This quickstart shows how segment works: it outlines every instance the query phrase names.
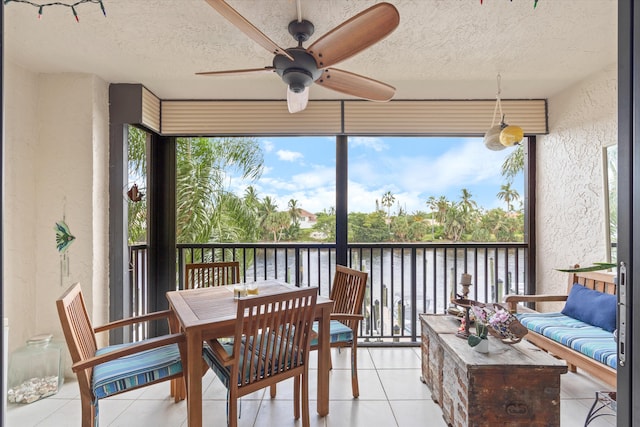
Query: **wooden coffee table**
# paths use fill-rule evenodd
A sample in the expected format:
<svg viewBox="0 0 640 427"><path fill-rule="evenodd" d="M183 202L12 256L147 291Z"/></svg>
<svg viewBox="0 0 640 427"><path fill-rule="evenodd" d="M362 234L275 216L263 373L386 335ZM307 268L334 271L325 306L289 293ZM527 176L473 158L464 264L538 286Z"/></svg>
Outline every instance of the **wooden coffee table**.
<svg viewBox="0 0 640 427"><path fill-rule="evenodd" d="M445 421L451 426L489 426L498 425L521 426L560 426L560 375L567 372L566 364L524 340L516 344L508 345L490 336L489 353L485 354L473 350L464 339L455 335L460 322L450 315L434 315L422 314L421 318L422 328L422 379L431 389L433 398L441 407Z"/></svg>

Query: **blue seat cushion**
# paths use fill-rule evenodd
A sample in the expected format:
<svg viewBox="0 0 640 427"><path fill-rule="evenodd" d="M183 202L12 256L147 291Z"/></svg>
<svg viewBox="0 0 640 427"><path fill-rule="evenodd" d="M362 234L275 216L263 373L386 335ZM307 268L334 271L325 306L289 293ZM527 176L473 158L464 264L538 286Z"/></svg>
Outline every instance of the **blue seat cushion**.
<svg viewBox="0 0 640 427"><path fill-rule="evenodd" d="M520 313L516 315L521 323L529 329L566 346L604 364L616 369L617 365L617 344L614 338L613 333L561 313Z"/></svg>
<svg viewBox="0 0 640 427"><path fill-rule="evenodd" d="M343 342L349 342L353 340L353 331L348 327L342 323L336 320L330 320L330 343ZM318 333L319 329L318 322L314 322L312 328L314 332ZM317 336L311 341L311 346L317 346L318 343Z"/></svg>
<svg viewBox="0 0 640 427"><path fill-rule="evenodd" d="M271 342L262 346L260 356L258 353L263 335L258 336L255 345L250 340L249 354L254 357L253 366L257 368L258 356L263 361L269 361L268 364L263 364L259 374L256 370L250 371L251 366L247 366L244 375L244 383L248 382L253 375L253 379L263 377L266 369L268 374L271 375L284 370L290 367L292 363L297 363L297 357L291 357L294 347L290 345L283 346L281 341L282 333L278 334L270 334ZM222 364L208 345L203 345L203 357L206 362L226 387L228 388L231 374L231 368ZM218 341L230 357L233 353L234 340L229 337L223 340ZM240 346L239 365L242 366L246 343L244 337ZM274 349L278 349L281 353L275 357L275 366L271 364ZM239 371L238 378L238 385L243 379ZM282 358L282 362L278 361Z"/></svg>
<svg viewBox="0 0 640 427"><path fill-rule="evenodd" d="M203 345L203 357L205 361L224 385L225 387L229 388L231 373L231 366L224 366L222 362L215 355L215 354L208 345ZM263 368L259 373L254 370L254 372L250 371L252 364L254 368L258 366L258 356L250 347L249 354L255 359L251 365L247 365L244 375L244 381L240 372L238 374L237 383L239 384L248 382L252 375L255 378L258 374L261 378L264 373ZM233 339L227 339L223 341L219 341L226 352L230 357L233 353L233 348L234 346ZM241 367L244 357L246 343L243 339L240 346L239 364Z"/></svg>
<svg viewBox="0 0 640 427"><path fill-rule="evenodd" d="M136 388L148 383L182 372L182 366L179 349L176 343L169 345L145 351L100 364L93 369L93 390L96 398L100 399L129 389ZM133 344L119 344L98 349L95 355L101 355L117 349L126 347Z"/></svg>

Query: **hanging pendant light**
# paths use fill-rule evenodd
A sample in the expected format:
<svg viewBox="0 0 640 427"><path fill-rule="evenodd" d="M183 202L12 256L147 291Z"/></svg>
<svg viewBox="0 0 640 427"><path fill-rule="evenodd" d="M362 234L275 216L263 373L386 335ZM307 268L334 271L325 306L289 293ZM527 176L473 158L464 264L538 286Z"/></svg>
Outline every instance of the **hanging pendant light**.
<svg viewBox="0 0 640 427"><path fill-rule="evenodd" d="M499 138L501 144L506 147L510 147L516 145L520 143L524 137L523 129L518 126L507 126L501 130Z"/></svg>
<svg viewBox="0 0 640 427"><path fill-rule="evenodd" d="M500 138L501 133L503 128L501 124L493 126L485 133L484 139L484 143L487 148L494 151L498 151L502 150L507 147L501 143Z"/></svg>
<svg viewBox="0 0 640 427"><path fill-rule="evenodd" d="M501 77L499 73L497 76L497 81L498 91L496 95L496 102L491 127L485 134L484 139L485 146L489 149L494 151L498 151L510 146L517 145L524 137L524 133L521 127L517 126L511 126L505 123L505 117L502 111L501 101L500 97L501 93ZM501 121L499 124L495 125L496 117L499 110Z"/></svg>

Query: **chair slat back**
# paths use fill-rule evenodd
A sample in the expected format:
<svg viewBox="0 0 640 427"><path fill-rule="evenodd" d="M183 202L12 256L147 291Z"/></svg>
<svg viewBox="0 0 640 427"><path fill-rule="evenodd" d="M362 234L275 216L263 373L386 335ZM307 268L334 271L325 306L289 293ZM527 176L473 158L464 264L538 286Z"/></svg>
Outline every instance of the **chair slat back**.
<svg viewBox="0 0 640 427"><path fill-rule="evenodd" d="M292 371L302 372L307 362L310 345L310 338L318 291L316 286L279 294L255 297L239 298L233 351L234 357L242 352L239 363L234 365L231 372L231 378L241 378L238 389L245 387L251 389L240 393L244 394L267 386L282 380L278 377L295 375ZM239 372L244 374L238 377Z"/></svg>
<svg viewBox="0 0 640 427"><path fill-rule="evenodd" d="M240 270L238 261L231 261L229 262L196 263L186 264L185 269L184 289L192 289L232 284L240 282Z"/></svg>
<svg viewBox="0 0 640 427"><path fill-rule="evenodd" d="M80 284L75 282L56 302L58 313L66 341L71 357L73 363L85 360L95 355L97 348L95 333L88 315L82 293ZM79 385L91 388L90 385L92 374L92 369L87 369L84 375L79 375L79 381L87 383Z"/></svg>
<svg viewBox="0 0 640 427"><path fill-rule="evenodd" d="M361 314L363 302L365 294L368 276L368 272L363 272L340 265L336 265L336 271L330 294L330 299L334 300L333 312L345 314ZM349 327L353 329L357 326L357 320L343 322Z"/></svg>

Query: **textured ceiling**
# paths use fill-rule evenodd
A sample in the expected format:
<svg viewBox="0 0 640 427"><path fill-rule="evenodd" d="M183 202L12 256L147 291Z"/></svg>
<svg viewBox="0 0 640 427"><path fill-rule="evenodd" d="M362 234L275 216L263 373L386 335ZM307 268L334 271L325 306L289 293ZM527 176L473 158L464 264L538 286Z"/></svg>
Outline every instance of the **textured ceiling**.
<svg viewBox="0 0 640 427"><path fill-rule="evenodd" d="M617 0L539 0L536 9L533 0L469 0L390 0L400 12L400 26L385 39L335 67L385 82L397 88L395 99L443 99L494 98L497 90L496 75L501 74L502 98L547 98L617 60ZM286 87L275 74L216 77L194 76L195 72L271 66L273 56L223 18L203 0L103 0L107 14L106 19L97 4L82 4L77 7L80 22L76 23L69 8L46 7L41 20L37 19L37 8L12 1L5 5L5 54L10 61L33 71L45 73L77 72L95 74L110 83L141 83L162 99L285 99ZM296 44L287 31L287 24L296 17L296 0L227 0L229 4L281 47L292 47ZM316 32L305 46L350 17L378 2L374 0L300 0L302 17L315 23ZM310 99L343 99L343 95L315 85L311 88Z"/></svg>

